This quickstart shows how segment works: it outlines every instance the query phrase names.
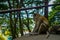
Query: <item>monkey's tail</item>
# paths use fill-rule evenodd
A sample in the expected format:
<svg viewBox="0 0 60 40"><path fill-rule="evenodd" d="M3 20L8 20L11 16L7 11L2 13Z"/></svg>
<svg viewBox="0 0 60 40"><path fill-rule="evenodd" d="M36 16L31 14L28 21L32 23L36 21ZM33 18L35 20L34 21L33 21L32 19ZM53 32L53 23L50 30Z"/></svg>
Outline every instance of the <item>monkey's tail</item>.
<svg viewBox="0 0 60 40"><path fill-rule="evenodd" d="M50 35L48 31L46 37L47 38L49 38Z"/></svg>

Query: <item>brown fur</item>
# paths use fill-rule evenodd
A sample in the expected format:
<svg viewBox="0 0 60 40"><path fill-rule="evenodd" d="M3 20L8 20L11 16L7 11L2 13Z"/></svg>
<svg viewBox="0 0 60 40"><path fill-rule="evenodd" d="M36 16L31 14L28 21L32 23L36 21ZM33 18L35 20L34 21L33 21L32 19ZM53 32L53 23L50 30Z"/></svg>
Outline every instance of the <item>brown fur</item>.
<svg viewBox="0 0 60 40"><path fill-rule="evenodd" d="M33 31L33 33L37 33L40 34L45 31L47 34L47 38L49 36L49 32L47 31L51 30L49 28L49 23L47 19L43 16L41 16L41 15L36 13L36 14L33 15L33 18L35 22L35 27Z"/></svg>

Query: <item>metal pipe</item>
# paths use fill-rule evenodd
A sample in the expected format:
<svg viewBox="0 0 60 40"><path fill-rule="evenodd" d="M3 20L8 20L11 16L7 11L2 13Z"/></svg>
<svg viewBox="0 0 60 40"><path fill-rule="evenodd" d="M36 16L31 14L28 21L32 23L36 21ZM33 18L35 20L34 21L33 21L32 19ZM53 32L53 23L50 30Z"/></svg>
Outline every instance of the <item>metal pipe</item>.
<svg viewBox="0 0 60 40"><path fill-rule="evenodd" d="M6 13L18 11L22 11L31 9L35 9L42 8L48 6L48 7L52 6L56 6L60 5L60 4L52 4L50 5L40 6L28 8L19 8L7 10L0 10L0 15L2 13Z"/></svg>

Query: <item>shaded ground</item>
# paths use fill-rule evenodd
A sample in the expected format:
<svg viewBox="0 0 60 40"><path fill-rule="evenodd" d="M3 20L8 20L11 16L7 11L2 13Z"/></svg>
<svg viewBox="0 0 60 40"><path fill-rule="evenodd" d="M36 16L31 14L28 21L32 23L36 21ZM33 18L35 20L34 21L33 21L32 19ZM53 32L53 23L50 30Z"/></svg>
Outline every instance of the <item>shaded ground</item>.
<svg viewBox="0 0 60 40"><path fill-rule="evenodd" d="M19 38L14 39L17 40L60 40L60 35L54 35L52 33L48 39L46 39L46 35L39 35L27 36L23 36Z"/></svg>

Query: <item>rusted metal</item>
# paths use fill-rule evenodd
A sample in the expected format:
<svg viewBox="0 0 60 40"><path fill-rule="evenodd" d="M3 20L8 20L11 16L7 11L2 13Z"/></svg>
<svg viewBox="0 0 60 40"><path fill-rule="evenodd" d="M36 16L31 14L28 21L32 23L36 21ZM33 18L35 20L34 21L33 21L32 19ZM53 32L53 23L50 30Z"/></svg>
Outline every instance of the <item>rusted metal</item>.
<svg viewBox="0 0 60 40"><path fill-rule="evenodd" d="M31 9L35 9L42 8L47 6L48 7L52 6L56 6L60 5L60 4L52 4L50 5L40 6L28 8L18 8L7 10L0 10L0 15L2 13L6 13L18 11L22 11Z"/></svg>

